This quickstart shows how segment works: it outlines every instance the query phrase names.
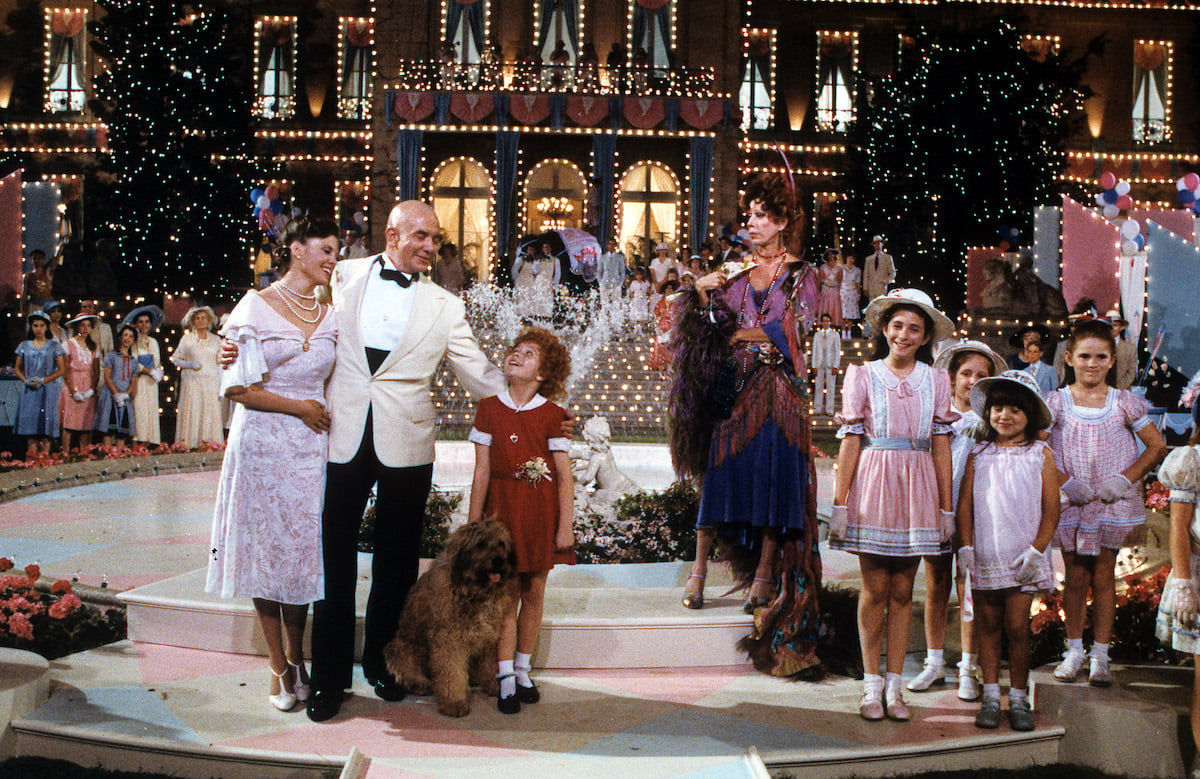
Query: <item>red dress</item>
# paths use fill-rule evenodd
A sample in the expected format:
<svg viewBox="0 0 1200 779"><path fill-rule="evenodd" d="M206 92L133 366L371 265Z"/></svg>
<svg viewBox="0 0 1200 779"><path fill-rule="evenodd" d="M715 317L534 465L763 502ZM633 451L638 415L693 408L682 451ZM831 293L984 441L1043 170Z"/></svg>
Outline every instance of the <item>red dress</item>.
<svg viewBox="0 0 1200 779"><path fill-rule="evenodd" d="M567 414L562 408L538 395L519 409L506 392L480 401L470 440L489 447L490 479L482 516L493 516L507 526L512 534L517 557L517 571L524 573L550 570L556 563L575 563L574 551L556 552L555 537L558 525L559 505L557 477L553 464L553 451L569 451L569 441L561 435L561 425Z"/></svg>

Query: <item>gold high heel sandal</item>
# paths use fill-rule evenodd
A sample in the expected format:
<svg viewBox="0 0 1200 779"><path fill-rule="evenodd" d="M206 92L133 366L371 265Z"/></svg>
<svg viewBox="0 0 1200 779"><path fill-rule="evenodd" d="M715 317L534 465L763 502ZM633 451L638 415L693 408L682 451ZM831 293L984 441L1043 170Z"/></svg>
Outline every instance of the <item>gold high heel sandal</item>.
<svg viewBox="0 0 1200 779"><path fill-rule="evenodd" d="M703 608L704 604L703 586L706 578L706 574L695 574L693 573L688 576L689 581L694 578L700 580L701 591L695 593L689 592L685 592L682 598L682 604L685 608L695 610Z"/></svg>

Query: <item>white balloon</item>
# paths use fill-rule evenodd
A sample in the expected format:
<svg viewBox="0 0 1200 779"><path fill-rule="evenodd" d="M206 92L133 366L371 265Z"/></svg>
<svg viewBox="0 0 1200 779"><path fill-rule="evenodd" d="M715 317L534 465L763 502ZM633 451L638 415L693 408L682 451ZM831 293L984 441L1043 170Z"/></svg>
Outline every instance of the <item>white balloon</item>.
<svg viewBox="0 0 1200 779"><path fill-rule="evenodd" d="M263 195L264 196L260 196L256 202L256 206L260 209L269 209L271 202L267 196Z"/></svg>
<svg viewBox="0 0 1200 779"><path fill-rule="evenodd" d="M1106 218L1111 219L1117 217L1121 210L1114 204L1108 204L1103 207L1103 214Z"/></svg>
<svg viewBox="0 0 1200 779"><path fill-rule="evenodd" d="M1098 206L1103 207L1107 205L1107 204L1102 193L1097 193L1094 197L1095 201Z"/></svg>
<svg viewBox="0 0 1200 779"><path fill-rule="evenodd" d="M1123 180L1117 182L1115 189L1118 194L1122 196L1128 194L1130 190L1130 182Z"/></svg>
<svg viewBox="0 0 1200 779"><path fill-rule="evenodd" d="M1138 250L1137 244L1131 240L1126 240L1122 242L1121 247L1123 254L1128 255L1136 254Z"/></svg>
<svg viewBox="0 0 1200 779"><path fill-rule="evenodd" d="M365 221L365 217L362 211L358 211L353 214L353 219L354 223L360 227L364 225Z"/></svg>
<svg viewBox="0 0 1200 779"><path fill-rule="evenodd" d="M1188 189L1186 182L1184 177L1180 177L1176 182L1177 186L1177 190L1183 190Z"/></svg>
<svg viewBox="0 0 1200 779"><path fill-rule="evenodd" d="M1122 237L1132 240L1140 231L1140 226L1136 220L1130 219L1122 223L1120 230Z"/></svg>

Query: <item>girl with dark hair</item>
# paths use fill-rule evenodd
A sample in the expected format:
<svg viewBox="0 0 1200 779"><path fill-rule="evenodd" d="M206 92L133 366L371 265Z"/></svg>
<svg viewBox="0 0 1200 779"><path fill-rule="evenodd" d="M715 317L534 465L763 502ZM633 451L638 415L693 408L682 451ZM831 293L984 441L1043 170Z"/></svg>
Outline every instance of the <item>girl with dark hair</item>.
<svg viewBox="0 0 1200 779"><path fill-rule="evenodd" d="M949 552L953 531L950 437L957 414L950 409L950 387L946 372L932 369L931 342L951 336L954 326L921 290L900 289L872 300L864 316L876 335L876 358L862 366L849 366L843 388L843 411L838 415L840 446L829 534L830 546L858 554L864 584L859 600L860 641L865 675L860 715L867 720L907 720L911 718L900 688L910 623L912 588L921 557ZM886 684L879 667L886 620L887 630Z"/></svg>
<svg viewBox="0 0 1200 779"><path fill-rule="evenodd" d="M756 615L754 631L741 644L761 671L785 677L820 670L815 648L819 618L820 559L817 544L815 474L811 458L804 340L814 316L817 290L815 270L788 251L788 237L798 229L801 217L789 182L775 173L752 178L743 197L749 235L756 247L746 267L730 275L719 270L701 277L679 294L674 360L676 377L669 404L672 455L679 476L701 481L696 554L683 594L685 608L702 608L709 553L718 537L725 543L738 580L750 589L743 609Z"/></svg>
<svg viewBox="0 0 1200 779"><path fill-rule="evenodd" d="M65 372L64 353L61 344L50 335L50 319L44 312L36 311L29 315L27 337L17 348L14 373L23 384L14 416L13 434L27 436L27 459L38 453L49 454L51 439L59 437L60 427L58 408L60 391L56 382Z"/></svg>
<svg viewBox="0 0 1200 779"><path fill-rule="evenodd" d="M290 224L276 260L284 275L263 292L251 291L233 309L221 334L238 346L236 360L221 373L221 391L236 403L216 497L206 591L225 597L251 597L267 647L271 674L269 700L273 707L286 712L308 697L307 672L304 666L303 637L309 604L325 596L321 541L321 525L330 419L325 404L325 383L333 368L337 337L336 319L317 294L320 287L328 285L337 262L338 232L335 222L305 217Z"/></svg>
<svg viewBox="0 0 1200 779"><path fill-rule="evenodd" d="M139 365L133 354L133 348L137 338L137 332L131 325L122 325L118 331L114 350L105 355L102 361L102 383L97 405L95 429L103 435L104 446L112 445L114 437L128 439L135 435L135 423L132 412L132 399L137 390L136 377Z"/></svg>
<svg viewBox="0 0 1200 779"><path fill-rule="evenodd" d="M1039 432L1049 427L1054 420L1032 377L1021 371L1007 371L999 376L979 380L970 393L971 406L984 422L983 442L975 446L967 461L957 508L957 523L961 546L958 551L959 566L969 574L974 600L976 634L983 676L983 699L975 719L976 727L994 729L1000 724L1000 667L1002 636L1007 639L1010 670L1009 723L1014 731L1031 731L1035 726L1027 689L1030 665L1030 615L1034 592L1054 590L1055 584L1047 553L1060 516L1055 462L1047 444L1039 440Z"/></svg>
<svg viewBox="0 0 1200 779"><path fill-rule="evenodd" d="M1050 436L1063 492L1070 503L1063 509L1055 541L1063 552L1066 580L1063 602L1068 643L1066 655L1053 674L1061 681L1074 681L1084 663L1083 637L1088 589L1092 591L1094 641L1090 654L1089 681L1094 687L1111 685L1108 653L1115 614L1115 567L1117 552L1144 530L1145 514L1139 482L1167 453L1162 436L1147 416L1148 404L1128 391L1116 389L1109 383L1115 363L1115 344L1110 323L1103 320L1087 320L1076 323L1066 344L1067 383L1046 398L1056 420ZM1137 438L1145 445L1139 455Z"/></svg>
<svg viewBox="0 0 1200 779"><path fill-rule="evenodd" d="M82 447L90 444L96 409L95 389L99 379L99 353L97 345L91 336L91 327L98 317L83 315L72 320L67 324L74 329L75 335L69 338L64 346L66 367L65 380L60 399L60 409L62 420L62 447L64 452L69 451L73 439Z"/></svg>

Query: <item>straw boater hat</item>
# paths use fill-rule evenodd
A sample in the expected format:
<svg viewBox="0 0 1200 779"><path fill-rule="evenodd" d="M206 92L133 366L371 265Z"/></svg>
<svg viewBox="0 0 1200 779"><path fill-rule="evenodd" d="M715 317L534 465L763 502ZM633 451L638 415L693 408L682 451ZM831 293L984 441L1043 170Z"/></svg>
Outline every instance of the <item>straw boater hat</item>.
<svg viewBox="0 0 1200 779"><path fill-rule="evenodd" d="M1115 325L1127 326L1130 323L1123 317L1122 317L1119 310L1115 308L1110 310L1105 314L1105 318L1111 323Z"/></svg>
<svg viewBox="0 0 1200 779"><path fill-rule="evenodd" d="M122 321L122 324L133 324L139 316L145 314L150 316L151 322L151 330L157 330L161 325L164 318L164 314L161 308L156 305L148 304L134 309L127 314Z"/></svg>
<svg viewBox="0 0 1200 779"><path fill-rule="evenodd" d="M970 394L970 405L975 412L983 419L988 392L999 383L1004 383L1012 387L1018 387L1022 390L1031 393L1037 402L1038 418L1029 420L1038 431L1051 427L1054 421L1053 415L1038 389L1036 382L1031 375L1023 371L1008 370L997 376L980 379L972 388Z"/></svg>
<svg viewBox="0 0 1200 779"><path fill-rule="evenodd" d="M89 321L96 320L92 322L93 327L99 321L99 317L95 315L82 314L65 323L66 326L73 327L83 321L87 320Z"/></svg>
<svg viewBox="0 0 1200 779"><path fill-rule="evenodd" d="M883 332L878 321L886 311L896 304L908 304L918 307L930 316L934 323L933 343L949 338L953 333L955 328L951 320L936 308L928 295L921 290L909 288L891 291L872 300L865 309L864 316L873 332Z"/></svg>
<svg viewBox="0 0 1200 779"><path fill-rule="evenodd" d="M208 306L195 306L187 311L182 320L183 327L188 330L192 329L192 320L194 316L200 313L207 313L210 319L209 330L211 330L218 320L213 310Z"/></svg>
<svg viewBox="0 0 1200 779"><path fill-rule="evenodd" d="M979 353L991 362L993 367L993 375L999 375L1007 371L1009 367L1004 359L986 344L976 340L963 339L955 343L948 344L940 350L935 358L933 365L937 369L949 370L949 366L955 355L964 352Z"/></svg>

